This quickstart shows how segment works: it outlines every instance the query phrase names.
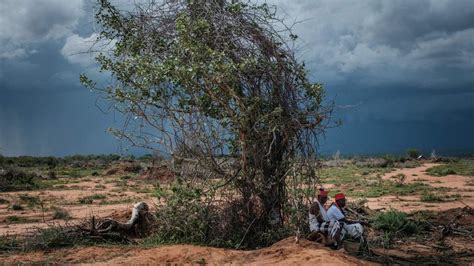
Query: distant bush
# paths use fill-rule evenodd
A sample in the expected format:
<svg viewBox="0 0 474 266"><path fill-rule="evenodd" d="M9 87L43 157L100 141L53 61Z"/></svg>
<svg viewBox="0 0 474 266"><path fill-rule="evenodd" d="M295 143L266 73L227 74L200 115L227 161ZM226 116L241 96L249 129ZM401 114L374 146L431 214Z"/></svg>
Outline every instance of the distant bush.
<svg viewBox="0 0 474 266"><path fill-rule="evenodd" d="M421 201L424 202L443 202L443 198L442 197L437 195L430 192L426 192L422 194Z"/></svg>
<svg viewBox="0 0 474 266"><path fill-rule="evenodd" d="M416 149L412 148L407 150L407 155L411 158L415 159L419 157L421 155L419 151Z"/></svg>
<svg viewBox="0 0 474 266"><path fill-rule="evenodd" d="M448 158L443 162L444 164L432 167L427 169L427 173L434 176L443 176L455 174L459 175L468 176L474 176L474 159L456 159Z"/></svg>
<svg viewBox="0 0 474 266"><path fill-rule="evenodd" d="M127 180L133 178L129 175L123 175L125 176L121 176L120 179L123 180Z"/></svg>
<svg viewBox="0 0 474 266"><path fill-rule="evenodd" d="M25 218L14 215L15 216L9 216L5 218L7 219L5 219L7 223L17 224L18 223L24 223L26 221Z"/></svg>
<svg viewBox="0 0 474 266"><path fill-rule="evenodd" d="M22 205L18 204L13 204L11 207L11 209L15 211L19 211L24 210L24 207Z"/></svg>
<svg viewBox="0 0 474 266"><path fill-rule="evenodd" d="M27 194L23 194L19 196L19 197L21 201L22 202L26 204L30 207L33 207L37 205L41 204L41 200L40 198L36 196L32 196Z"/></svg>
<svg viewBox="0 0 474 266"><path fill-rule="evenodd" d="M58 219L67 220L71 218L70 213L66 210L62 208L56 207L54 208L53 209L53 219Z"/></svg>
<svg viewBox="0 0 474 266"><path fill-rule="evenodd" d="M95 194L93 195L84 197L79 199L79 203L84 204L92 204L94 200L105 199L106 197L105 195L101 194Z"/></svg>
<svg viewBox="0 0 474 266"><path fill-rule="evenodd" d="M462 195L458 194L454 194L448 195L445 194L441 196L428 192L426 192L422 194L421 201L424 202L440 202L453 201L458 200L462 198Z"/></svg>
<svg viewBox="0 0 474 266"><path fill-rule="evenodd" d="M426 172L430 175L435 176L441 176L452 175L457 174L455 170L448 166L442 165L441 166L437 166L429 168Z"/></svg>
<svg viewBox="0 0 474 266"><path fill-rule="evenodd" d="M410 221L405 213L393 210L392 210L376 215L372 222L373 222L374 228L378 230L382 230L384 232L383 239L383 245L388 247L392 244L393 240L396 236L409 236L419 232L419 226L412 221Z"/></svg>
<svg viewBox="0 0 474 266"><path fill-rule="evenodd" d="M15 191L27 190L31 190L40 188L40 183L37 175L33 173L28 172L15 168L11 167L0 171L0 192Z"/></svg>

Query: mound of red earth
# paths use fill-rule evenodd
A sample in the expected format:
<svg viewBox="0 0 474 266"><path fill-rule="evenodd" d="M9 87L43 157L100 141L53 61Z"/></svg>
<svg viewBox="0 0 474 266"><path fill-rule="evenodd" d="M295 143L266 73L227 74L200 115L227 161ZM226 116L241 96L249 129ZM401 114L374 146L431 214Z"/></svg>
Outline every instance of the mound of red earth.
<svg viewBox="0 0 474 266"><path fill-rule="evenodd" d="M81 247L69 249L62 249L18 254L14 255L0 255L0 261L4 264L15 264L24 263L31 264L44 262L62 264L79 263L109 265L126 264L142 265L149 264L215 264L219 265L228 264L247 265L251 264L256 265L346 265L372 265L372 263L355 258L338 251L334 251L324 247L319 244L305 240L301 240L296 244L295 238L291 237L276 243L272 246L258 250L246 251L188 245L171 245L152 248L132 247Z"/></svg>

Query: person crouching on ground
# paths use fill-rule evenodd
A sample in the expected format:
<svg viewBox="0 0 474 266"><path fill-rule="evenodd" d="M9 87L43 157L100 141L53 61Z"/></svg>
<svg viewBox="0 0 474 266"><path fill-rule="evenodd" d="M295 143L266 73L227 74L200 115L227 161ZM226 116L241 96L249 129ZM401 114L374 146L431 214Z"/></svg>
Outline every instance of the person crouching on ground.
<svg viewBox="0 0 474 266"><path fill-rule="evenodd" d="M327 212L328 219L333 219L338 221L341 225L342 229L341 236L342 239L347 238L351 238L355 240L361 240L364 230L362 224L366 223L359 221L352 221L346 218L345 214L344 209L346 205L346 199L344 193L340 193L335 195L335 201L330 207Z"/></svg>
<svg viewBox="0 0 474 266"><path fill-rule="evenodd" d="M341 246L340 244L341 236L340 238L342 228L337 220L329 218L324 205L328 199L328 191L320 189L317 199L311 206L309 212L309 222L311 234L321 233L328 241L327 245L334 249L336 249Z"/></svg>

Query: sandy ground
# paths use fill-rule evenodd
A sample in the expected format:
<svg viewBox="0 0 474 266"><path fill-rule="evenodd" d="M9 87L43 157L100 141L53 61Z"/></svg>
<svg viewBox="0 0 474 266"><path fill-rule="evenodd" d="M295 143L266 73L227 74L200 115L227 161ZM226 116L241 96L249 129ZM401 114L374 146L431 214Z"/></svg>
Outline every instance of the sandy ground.
<svg viewBox="0 0 474 266"><path fill-rule="evenodd" d="M55 250L48 252L43 251L16 255L0 255L0 263L11 264L25 263L29 264L38 263L76 264L77 263L103 265L137 264L142 265L157 264L178 265L187 264L203 264L222 265L226 264L241 265L373 265L373 263L360 260L348 255L341 251L334 251L313 242L302 240L297 244L294 238L287 238L270 247L257 250L244 251L195 246L189 245L173 245L154 248L104 247L91 247Z"/></svg>
<svg viewBox="0 0 474 266"><path fill-rule="evenodd" d="M302 265L318 264L327 265L365 265L370 263L356 259L340 251L333 251L311 242L302 240L297 244L293 238L288 238L277 243L271 247L252 251L243 251L186 245L175 245L152 248L134 247L91 247L60 249L16 254L0 254L0 264L37 263L73 264L78 263L105 265L128 264L214 264L259 265L266 264L289 265L295 264ZM153 203L153 195L141 191L148 185L144 184L137 184L130 180L125 183L116 182L119 177L113 176L105 177L90 177L77 180L78 182L40 191L0 193L0 198L7 200L11 203L20 202L20 196L26 194L40 198L45 204L47 210L43 212L38 206L28 207L22 211L15 211L9 208L9 204L0 204L0 235L26 234L33 227L46 227L52 223L65 223L65 221L52 219L51 206L61 207L69 211L72 217L69 223L75 223L93 215L104 217L109 216L117 211L129 210L134 202L141 200ZM386 174L383 178L388 179L400 173L406 174L406 183L415 182L423 182L435 187L446 187L452 189L452 193L462 194L462 200L442 203L426 203L420 201L421 195L397 196L386 196L378 198L369 198L368 206L373 209L386 209L395 208L406 212L418 210L444 210L457 207L474 206L474 189L464 184L473 178L455 175L441 177L434 177L427 175L425 170L437 164L427 163L419 167L407 169L400 169ZM90 204L80 204L78 199L95 194L101 194L106 195L106 199L99 199ZM20 223L10 223L6 221L9 216L20 216L24 221Z"/></svg>
<svg viewBox="0 0 474 266"><path fill-rule="evenodd" d="M419 167L399 169L386 174L381 178L386 179L390 179L398 174L403 174L406 176L405 183L411 183L418 182L425 183L434 187L445 187L450 189L452 191L446 192L442 192L448 195L458 194L462 196L460 200L445 202L433 203L421 201L421 195L395 196L385 196L377 198L368 198L368 207L372 209L390 209L392 208L407 212L422 210L428 210L439 211L466 206L474 207L474 187L470 187L465 185L468 181L474 180L474 178L472 177L457 175L451 175L439 177L431 176L426 173L427 169L440 164L432 163L426 163Z"/></svg>
<svg viewBox="0 0 474 266"><path fill-rule="evenodd" d="M52 224L63 224L67 223L72 224L77 223L92 216L106 217L118 210L131 209L134 202L141 201L146 201L153 204L153 200L149 193L144 193L139 189L146 189L148 185L144 184L138 185L132 181L127 181L123 183L116 182L119 178L115 176L109 176L107 177L89 177L77 179L74 183L62 185L56 185L50 189L37 191L25 191L0 193L0 198L8 200L10 204L0 204L0 235L14 235L23 234L34 231L35 228L45 228ZM71 217L68 221L53 219L53 207L59 207L67 210ZM21 196L25 195L38 198L43 202L43 208L38 204L31 206L21 201ZM104 195L106 199L96 199L90 204L80 204L79 199L97 194ZM8 207L13 203L19 203L25 208L24 210L16 211ZM8 221L8 217L19 217L22 221L16 223Z"/></svg>
<svg viewBox="0 0 474 266"><path fill-rule="evenodd" d="M109 216L115 211L130 209L134 202L143 201L153 204L153 198L150 193L143 192L147 189L152 187L144 183L137 183L131 180L123 181L117 176L107 176L103 177L89 177L76 179L70 183L58 185L47 190L0 193L0 198L8 200L10 204L0 204L0 235L14 235L27 233L34 228L45 228L54 223L65 224L64 220L53 220L53 214L52 207L60 207L66 209L72 217L67 223L76 223L93 215L103 217ZM398 174L404 174L406 178L405 183L422 182L434 187L445 187L451 190L448 194L460 194L462 199L455 201L437 203L421 202L421 195L412 195L402 196L390 195L377 198L368 198L368 207L372 209L397 209L407 212L421 210L434 210L438 211L467 206L474 206L474 188L470 186L465 186L466 182L472 181L473 177L454 175L440 177L428 176L425 170L438 164L426 163L420 167L412 168L398 169L384 175L382 179L390 179ZM11 209L11 203L21 203L21 195L26 195L39 198L44 202L44 208L37 206L29 207L24 203L25 210L17 211ZM94 200L92 204L80 204L79 199L98 194L105 195L106 199ZM10 216L18 216L23 221L15 223L7 221ZM332 187L328 184L327 189Z"/></svg>

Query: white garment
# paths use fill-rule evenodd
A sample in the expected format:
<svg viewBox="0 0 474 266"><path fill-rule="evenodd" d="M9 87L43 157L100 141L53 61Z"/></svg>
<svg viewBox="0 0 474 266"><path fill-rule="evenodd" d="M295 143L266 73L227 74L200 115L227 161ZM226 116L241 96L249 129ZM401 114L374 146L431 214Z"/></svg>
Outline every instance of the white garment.
<svg viewBox="0 0 474 266"><path fill-rule="evenodd" d="M345 216L342 212L337 206L336 204L332 204L328 210L327 213L328 218L330 219L339 220L345 218Z"/></svg>
<svg viewBox="0 0 474 266"><path fill-rule="evenodd" d="M327 212L323 205L317 200L316 202L318 203L320 212L322 217L324 221L328 221L330 220L328 214L327 216Z"/></svg>
<svg viewBox="0 0 474 266"><path fill-rule="evenodd" d="M363 234L364 230L362 225L358 223L350 224L343 223L343 229L341 233L341 238L345 238L347 236L355 239L360 238ZM345 218L345 216L342 212L337 206L338 205L334 204L328 209L327 213L328 217L332 220L332 219L339 220Z"/></svg>
<svg viewBox="0 0 474 266"><path fill-rule="evenodd" d="M360 223L348 224L344 223L343 228L343 229L341 232L341 238L345 238L347 236L354 239L358 239L362 237L364 231L363 227Z"/></svg>
<svg viewBox="0 0 474 266"><path fill-rule="evenodd" d="M316 215L309 213L309 219L310 231L319 231L320 226L317 219ZM328 222L329 220L326 210L318 200L314 201L317 202L319 207L319 213L321 214L323 221Z"/></svg>

